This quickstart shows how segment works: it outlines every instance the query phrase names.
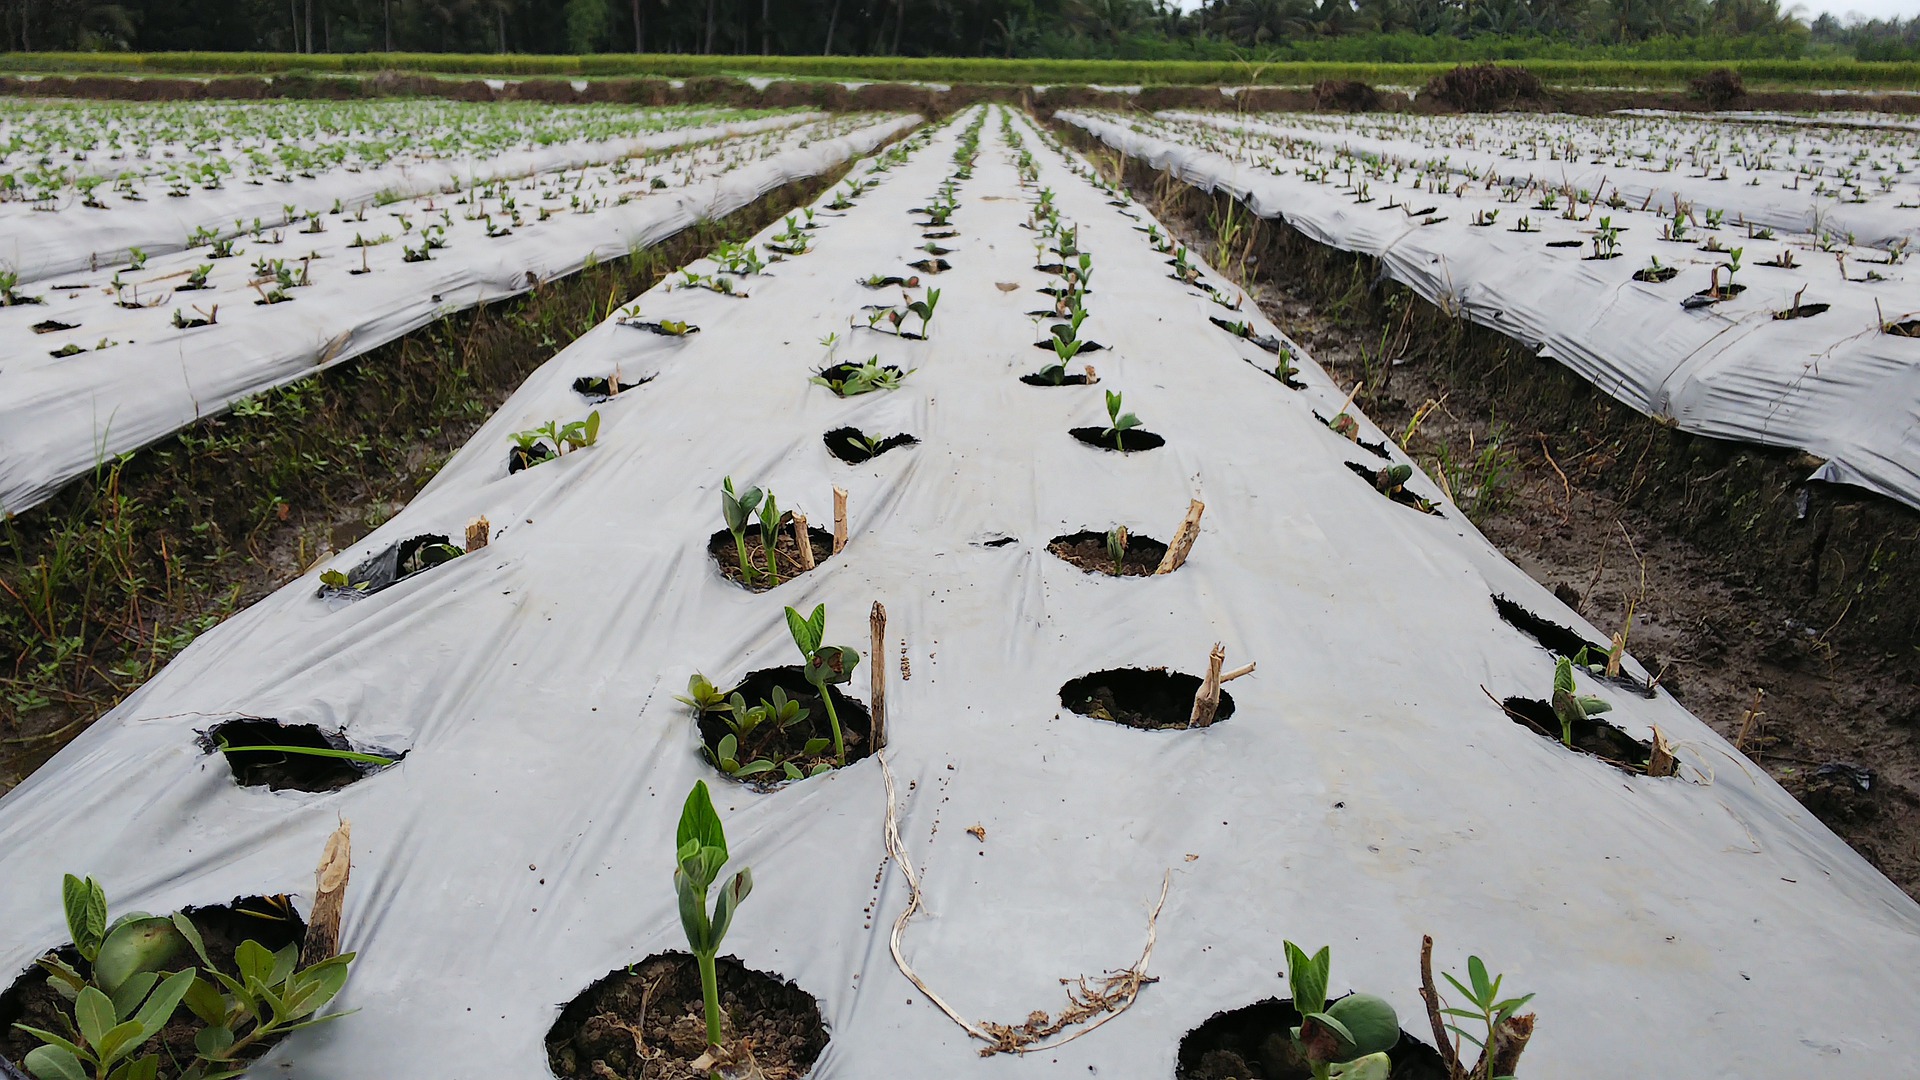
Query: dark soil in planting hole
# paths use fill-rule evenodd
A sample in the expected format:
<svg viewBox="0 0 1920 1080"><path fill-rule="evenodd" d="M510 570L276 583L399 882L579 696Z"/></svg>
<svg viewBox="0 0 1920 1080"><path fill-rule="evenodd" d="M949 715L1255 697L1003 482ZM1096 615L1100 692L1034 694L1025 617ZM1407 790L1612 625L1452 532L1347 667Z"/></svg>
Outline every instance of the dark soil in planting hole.
<svg viewBox="0 0 1920 1080"><path fill-rule="evenodd" d="M1912 338L1920 338L1920 319L1913 319L1887 325L1885 332L1891 335Z"/></svg>
<svg viewBox="0 0 1920 1080"><path fill-rule="evenodd" d="M552 459L556 456L551 448L541 442L530 447L515 445L509 449L508 475L511 475Z"/></svg>
<svg viewBox="0 0 1920 1080"><path fill-rule="evenodd" d="M1094 341L1081 341L1079 352L1083 354L1101 351L1105 349L1104 345ZM1033 347L1050 352L1054 350L1053 340L1033 342Z"/></svg>
<svg viewBox="0 0 1920 1080"><path fill-rule="evenodd" d="M209 753L222 752L238 784L244 787L264 786L275 791L289 789L310 792L336 791L388 767L327 756L273 751L219 751L220 742L232 747L281 746L369 753L399 761L405 754L355 748L340 732L329 733L312 724L285 724L269 718L241 718L217 724L200 737L201 746Z"/></svg>
<svg viewBox="0 0 1920 1080"><path fill-rule="evenodd" d="M843 362L826 367L814 373L818 376L830 380L839 380L843 381L862 369L865 365L848 362ZM904 378L904 372L897 365L882 365L882 370L893 374Z"/></svg>
<svg viewBox="0 0 1920 1080"><path fill-rule="evenodd" d="M947 239L957 237L958 233L955 229L923 226L923 238L929 240Z"/></svg>
<svg viewBox="0 0 1920 1080"><path fill-rule="evenodd" d="M1577 240L1550 241L1546 246L1550 248L1562 249L1579 248L1585 246L1583 241Z"/></svg>
<svg viewBox="0 0 1920 1080"><path fill-rule="evenodd" d="M1357 438L1350 438L1349 441L1383 460L1391 462L1392 458L1385 443L1371 442ZM1314 414L1315 418L1332 430L1327 418L1322 415L1316 410ZM1343 438L1349 438L1337 432L1333 432Z"/></svg>
<svg viewBox="0 0 1920 1080"><path fill-rule="evenodd" d="M1073 437L1086 444L1107 450L1131 453L1154 449L1166 444L1163 437L1138 427L1119 433L1110 432L1106 427L1075 427L1069 432Z"/></svg>
<svg viewBox="0 0 1920 1080"><path fill-rule="evenodd" d="M933 274L941 273L951 269L951 264L944 258L931 258L910 263L909 266L924 273Z"/></svg>
<svg viewBox="0 0 1920 1080"><path fill-rule="evenodd" d="M755 591L765 591L773 587L761 577L749 584L741 574L738 549L730 532L723 528L710 536L708 550L723 575L731 581ZM775 549L779 579L782 584L805 572L801 565L798 543L793 535L791 517L783 514ZM816 566L832 557L832 532L809 525L808 534ZM750 563L764 574L767 565L763 543L756 523L749 523L746 535L746 549Z"/></svg>
<svg viewBox="0 0 1920 1080"><path fill-rule="evenodd" d="M1290 1031L1303 1019L1290 1000L1271 998L1239 1009L1218 1013L1183 1037L1178 1050L1175 1080L1310 1080L1311 1070L1295 1057ZM1439 1052L1403 1030L1398 1044L1387 1053L1392 1062L1391 1080L1447 1080L1448 1072Z"/></svg>
<svg viewBox="0 0 1920 1080"><path fill-rule="evenodd" d="M78 328L78 324L69 324L52 319L48 319L33 325L31 330L38 334L43 334L64 331Z"/></svg>
<svg viewBox="0 0 1920 1080"><path fill-rule="evenodd" d="M1825 303L1813 303L1791 307L1775 312L1773 317L1776 321L1780 321L1811 317L1825 312L1830 309L1830 305Z"/></svg>
<svg viewBox="0 0 1920 1080"><path fill-rule="evenodd" d="M1651 745L1635 739L1606 721L1603 714L1575 723L1572 730L1572 749L1598 757L1626 772L1642 773L1651 754ZM1510 696L1501 703L1511 719L1557 744L1561 744L1561 725L1548 701Z"/></svg>
<svg viewBox="0 0 1920 1080"><path fill-rule="evenodd" d="M818 763L834 763L831 746L815 757L800 756L808 740L818 738L831 739L831 724L825 707L798 664L750 672L739 684L726 690L727 695L740 694L749 707L771 700L775 686L808 711L807 718L785 730L763 734L767 725L755 730L750 746L741 748L741 762L763 757L773 760L778 755L792 761L805 775ZM871 714L867 706L833 686L828 688L842 731L848 764L868 756L871 749ZM721 715L708 713L698 717L699 734L707 751L714 751L731 730ZM782 772L778 770L745 778L743 782L759 790L769 790L788 781ZM864 677L856 668L856 678Z"/></svg>
<svg viewBox="0 0 1920 1080"><path fill-rule="evenodd" d="M572 385L573 392L582 396L589 403L601 403L617 395L612 384L613 376L604 377L582 377L575 380ZM620 381L616 390L621 393L634 389L651 381L653 377L649 376L633 382Z"/></svg>
<svg viewBox="0 0 1920 1080"><path fill-rule="evenodd" d="M354 599L375 593L451 560L435 550L442 545L451 545L450 537L439 534L420 534L390 546L374 554L347 573L349 588L321 585L318 595L323 598L341 598Z"/></svg>
<svg viewBox="0 0 1920 1080"><path fill-rule="evenodd" d="M1282 345L1278 339L1261 335L1257 333L1242 333L1235 322L1215 316L1209 316L1209 321L1241 340L1245 341L1269 352L1277 354L1281 351Z"/></svg>
<svg viewBox="0 0 1920 1080"><path fill-rule="evenodd" d="M1085 571L1114 577L1114 563L1108 551L1106 533L1094 530L1084 530L1076 533L1055 537L1049 543L1048 549L1052 554ZM1151 576L1167 552L1167 545L1144 535L1129 534L1119 576Z"/></svg>
<svg viewBox="0 0 1920 1080"><path fill-rule="evenodd" d="M228 905L188 908L184 910L202 937L208 954L223 973L238 977L233 952L246 940L254 940L272 951L305 941L306 926L285 896L237 898ZM42 1042L15 1028L17 1022L63 1034L73 1006L52 986L46 973L36 965L20 975L0 998L0 1060L17 1063ZM191 1062L194 1055L194 1036L206 1026L182 1006L168 1025L132 1056L157 1053L163 1061ZM89 967L69 943L53 950L84 975L90 975ZM177 968L199 963L189 949L171 961ZM256 1045L256 1057L279 1040L267 1039ZM109 916L117 918L122 910L115 906ZM57 889L58 881L44 882L51 889Z"/></svg>
<svg viewBox="0 0 1920 1080"><path fill-rule="evenodd" d="M1505 622L1533 638L1543 647L1555 655L1573 659L1585 648L1590 659L1604 659L1610 648L1590 641L1573 630L1537 615L1500 594L1493 594L1491 598L1497 612ZM1646 685L1626 675L1621 675L1610 679L1603 675L1595 676L1585 669L1578 673L1582 678L1605 682L1612 686L1631 691L1643 697L1651 698L1655 695Z"/></svg>
<svg viewBox="0 0 1920 1080"><path fill-rule="evenodd" d="M895 276L889 276L874 280L870 278L859 279L859 283L865 287L875 289L898 286L911 288L918 287L918 277L906 278Z"/></svg>
<svg viewBox="0 0 1920 1080"><path fill-rule="evenodd" d="M1065 374L1059 382L1054 382L1037 372L1019 377L1020 381L1028 385L1042 387L1079 386L1090 385L1085 374Z"/></svg>
<svg viewBox="0 0 1920 1080"><path fill-rule="evenodd" d="M1066 708L1081 715L1146 730L1185 729L1191 721L1194 699L1203 682L1199 677L1158 668L1150 669L1129 668L1100 671L1067 682L1060 690L1060 700ZM1230 694L1223 689L1214 722L1227 720L1236 708Z"/></svg>
<svg viewBox="0 0 1920 1080"><path fill-rule="evenodd" d="M1433 516L1443 516L1435 505L1428 502L1420 496L1407 489L1404 485L1390 492L1380 491L1379 476L1385 470L1379 470L1354 462L1346 462L1347 467L1364 480L1376 492L1396 503Z"/></svg>
<svg viewBox="0 0 1920 1080"><path fill-rule="evenodd" d="M690 1066L707 1051L703 995L696 960L689 954L670 951L610 973L570 1002L545 1037L550 1067L557 1077L586 1080L707 1080L708 1072ZM773 975L750 970L734 957L722 956L716 962L719 997L731 1046L744 1039L766 1080L795 1080L806 1075L830 1039L817 1002L809 993Z"/></svg>
<svg viewBox="0 0 1920 1080"><path fill-rule="evenodd" d="M1675 277L1679 272L1677 268L1669 266L1656 269L1648 268L1636 272L1632 275L1634 280L1649 283L1663 283Z"/></svg>
<svg viewBox="0 0 1920 1080"><path fill-rule="evenodd" d="M689 324L683 333L674 333L666 329L662 323L657 321L622 321L620 325L652 333L659 336L676 337L686 337L700 332L700 326Z"/></svg>
<svg viewBox="0 0 1920 1080"><path fill-rule="evenodd" d="M1697 306L1721 302L1731 299L1747 290L1745 285L1735 283L1720 286L1717 292L1711 289L1701 291L1688 298L1684 303Z"/></svg>
<svg viewBox="0 0 1920 1080"><path fill-rule="evenodd" d="M871 450L858 440L864 436L863 432L850 426L832 430L825 434L824 441L831 454L843 462L858 464L870 460L895 448L918 444L917 437L904 433L896 434L881 441L876 448Z"/></svg>

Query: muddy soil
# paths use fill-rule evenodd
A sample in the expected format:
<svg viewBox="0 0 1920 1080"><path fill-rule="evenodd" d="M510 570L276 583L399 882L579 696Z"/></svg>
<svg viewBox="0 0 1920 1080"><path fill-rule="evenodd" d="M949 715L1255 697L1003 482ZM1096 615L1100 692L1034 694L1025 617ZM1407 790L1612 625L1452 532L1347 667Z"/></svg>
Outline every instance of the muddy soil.
<svg viewBox="0 0 1920 1080"><path fill-rule="evenodd" d="M611 1080L707 1080L710 1071L691 1067L708 1051L702 988L693 956L668 952L608 975L569 1004L546 1037L550 1066L557 1077ZM766 1080L794 1080L807 1074L829 1039L816 1001L806 992L775 977L748 969L730 956L716 961L720 1003L725 1016L729 1050L746 1045L758 1072Z"/></svg>
<svg viewBox="0 0 1920 1080"><path fill-rule="evenodd" d="M1637 462L1619 460L1623 444L1587 433L1545 432L1513 398L1493 394L1473 375L1473 365L1544 361L1442 356L1440 346L1413 331L1416 300L1403 292L1356 296L1349 273L1339 281L1311 259L1270 259L1253 274L1251 292L1264 312L1344 385L1367 380L1358 404L1382 429L1399 434L1424 412L1406 446L1503 553L1605 633L1621 629L1633 609L1627 649L1687 708L1731 741L1908 894L1920 898L1920 651L1883 639L1877 648L1835 632L1839 621L1810 618L1804 606L1768 587L1746 553L1624 499L1616 480ZM1169 199L1133 170L1130 187L1184 243L1223 267L1205 223L1206 205L1193 198ZM1715 474L1687 478L1689 486L1725 482Z"/></svg>

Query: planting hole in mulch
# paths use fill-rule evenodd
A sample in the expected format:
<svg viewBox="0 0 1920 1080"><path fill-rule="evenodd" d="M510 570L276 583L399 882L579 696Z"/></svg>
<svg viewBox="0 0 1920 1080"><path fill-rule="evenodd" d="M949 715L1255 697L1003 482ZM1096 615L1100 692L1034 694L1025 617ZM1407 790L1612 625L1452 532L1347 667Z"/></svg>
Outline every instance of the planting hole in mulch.
<svg viewBox="0 0 1920 1080"><path fill-rule="evenodd" d="M1072 680L1060 687L1061 704L1077 714L1146 730L1186 729L1192 719L1194 699L1203 684L1201 678L1160 668L1147 669L1128 668L1100 671ZM1231 695L1222 689L1214 723L1229 719L1235 708Z"/></svg>
<svg viewBox="0 0 1920 1080"><path fill-rule="evenodd" d="M317 595L324 599L356 599L377 592L460 556L466 552L444 535L436 534L420 534L379 551L346 573L344 583L323 581Z"/></svg>
<svg viewBox="0 0 1920 1080"><path fill-rule="evenodd" d="M1147 536L1128 534L1124 556L1117 574L1108 541L1109 533L1093 530L1083 531L1056 537L1049 542L1048 549L1052 554L1085 571L1110 576L1149 576L1153 574L1166 554L1168 546Z"/></svg>
<svg viewBox="0 0 1920 1080"><path fill-rule="evenodd" d="M1210 322L1240 339L1249 342L1266 351L1277 354L1281 352L1283 345L1277 338L1265 336L1254 331L1250 324L1243 322L1230 321L1216 316L1209 316Z"/></svg>
<svg viewBox="0 0 1920 1080"><path fill-rule="evenodd" d="M569 1002L544 1039L552 1074L568 1080L708 1080L709 1071L691 1066L707 1052L702 985L693 956L669 951L611 972ZM806 1075L830 1039L817 1001L805 991L770 974L750 970L732 956L720 956L716 963L719 1000L725 1017L729 1050L748 1044L759 1075L768 1080L795 1080Z"/></svg>
<svg viewBox="0 0 1920 1080"><path fill-rule="evenodd" d="M957 230L942 228L929 228L923 226L923 238L930 240L947 239L959 236Z"/></svg>
<svg viewBox="0 0 1920 1080"><path fill-rule="evenodd" d="M551 447L542 442L529 446L516 445L509 448L508 474L511 475L556 457Z"/></svg>
<svg viewBox="0 0 1920 1080"><path fill-rule="evenodd" d="M284 724L274 719L246 717L218 723L202 735L199 743L207 753L221 752L239 786L314 792L336 791L399 762L406 754L364 751L351 745L340 732L326 733L314 724ZM386 763L338 756L334 753L360 754L386 759ZM272 747L277 749L246 749L252 747ZM304 749L322 753L300 753Z"/></svg>
<svg viewBox="0 0 1920 1080"><path fill-rule="evenodd" d="M1719 286L1718 291L1711 289L1696 293L1682 301L1683 307L1690 308L1702 307L1732 299L1745 291L1747 286L1737 283L1733 283Z"/></svg>
<svg viewBox="0 0 1920 1080"><path fill-rule="evenodd" d="M1635 272L1632 276L1634 280L1649 283L1663 283L1675 277L1679 272L1676 267L1666 266L1657 268L1648 268Z"/></svg>
<svg viewBox="0 0 1920 1080"><path fill-rule="evenodd" d="M731 532L723 529L711 534L708 550L722 574L731 581L757 592L775 587L766 574L768 567L762 537L756 524L749 522L745 535L747 560L756 572L751 582L741 571L739 549ZM806 571L802 567L798 542L793 534L793 521L790 513L782 513L775 549L779 582L783 584ZM809 524L808 534L815 564L820 564L832 557L832 532Z"/></svg>
<svg viewBox="0 0 1920 1080"><path fill-rule="evenodd" d="M1652 751L1651 744L1635 739L1606 721L1604 715L1586 717L1574 723L1571 730L1571 749L1597 757L1624 771L1637 774L1644 773ZM1561 724L1549 701L1510 696L1501 703L1509 718L1553 742L1564 745Z"/></svg>
<svg viewBox="0 0 1920 1080"><path fill-rule="evenodd" d="M725 713L710 712L699 715L698 726L708 764L714 763L724 739L734 736L736 758L742 765L761 760L775 763L772 769L736 778L760 791L770 790L795 778L781 763L791 762L802 776L810 775L821 765L833 768L832 721L816 690L806 679L802 667L791 665L755 671L725 693L730 697L738 693L748 708L772 703L775 687L805 712L805 717L782 729L773 719L760 723L742 743ZM840 723L848 765L869 755L871 744L871 715L866 705L829 685L834 715Z"/></svg>
<svg viewBox="0 0 1920 1080"><path fill-rule="evenodd" d="M1165 445L1165 438L1137 426L1124 432L1114 432L1107 428L1094 426L1071 428L1069 434L1086 444L1107 450L1131 453L1154 449Z"/></svg>
<svg viewBox="0 0 1920 1080"><path fill-rule="evenodd" d="M1311 1068L1297 1056L1291 1032L1303 1020L1289 999L1270 998L1238 1009L1218 1013L1183 1037L1178 1049L1175 1080L1311 1080ZM1447 1080L1449 1074L1439 1052L1402 1029L1399 1042L1387 1053L1392 1063L1390 1080Z"/></svg>
<svg viewBox="0 0 1920 1080"><path fill-rule="evenodd" d="M935 274L941 273L951 269L951 264L945 258L931 258L910 263L909 266L924 273Z"/></svg>
<svg viewBox="0 0 1920 1080"><path fill-rule="evenodd" d="M223 973L237 978L239 974L234 952L245 940L253 940L273 951L304 942L307 927L286 896L262 897L235 898L230 904L183 909L201 936L210 958ZM16 1022L63 1034L73 1017L73 1005L56 990L45 970L35 965L19 976L0 998L0 1060L18 1063L42 1041L15 1028ZM162 1061L192 1062L195 1054L195 1036L207 1026L183 1007L159 1033L131 1055L135 1058L157 1053ZM92 976L89 967L70 943L51 951L85 976ZM272 1036L255 1045L248 1056L255 1059L280 1040ZM176 956L171 963L184 967L189 961ZM59 882L50 880L44 884L56 890ZM116 907L109 914L116 919L121 911Z"/></svg>
<svg viewBox="0 0 1920 1080"><path fill-rule="evenodd" d="M858 429L850 426L835 429L826 433L824 439L827 449L839 460L852 464L859 464L877 457L894 448L918 444L918 439L911 435L902 433L882 439L866 435Z"/></svg>
<svg viewBox="0 0 1920 1080"><path fill-rule="evenodd" d="M1912 338L1920 338L1920 319L1912 319L1889 324L1883 327L1884 332L1890 335Z"/></svg>
<svg viewBox="0 0 1920 1080"><path fill-rule="evenodd" d="M1088 377L1084 373L1078 374L1063 374L1058 381L1054 381L1040 371L1019 377L1022 383L1033 386L1047 387L1068 386L1080 386L1089 385Z"/></svg>
<svg viewBox="0 0 1920 1080"><path fill-rule="evenodd" d="M1404 478L1396 482L1393 475L1396 466L1375 469L1355 462L1346 462L1347 467L1364 480L1376 491L1394 502L1433 516L1443 516L1434 504L1406 488Z"/></svg>
<svg viewBox="0 0 1920 1080"><path fill-rule="evenodd" d="M652 333L660 336L675 337L686 337L700 332L700 327L686 322L626 320L620 320L620 325Z"/></svg>
<svg viewBox="0 0 1920 1080"><path fill-rule="evenodd" d="M1594 675L1585 662L1602 663L1609 654L1609 648L1590 641L1572 629L1539 616L1499 593L1490 597L1502 620L1531 637L1552 654L1574 660L1580 665L1582 675L1606 681L1611 685L1630 690L1643 697L1651 698L1655 694L1646 685L1623 673L1610 679L1603 674ZM1584 649L1586 655L1584 663L1580 656Z"/></svg>
<svg viewBox="0 0 1920 1080"><path fill-rule="evenodd" d="M617 386L617 393L613 383L614 375L603 377L582 377L575 380L572 385L573 392L582 396L589 403L603 403L616 395L636 388L652 380L650 376L631 382L620 381Z"/></svg>
<svg viewBox="0 0 1920 1080"><path fill-rule="evenodd" d="M1579 240L1562 240L1548 242L1546 246L1550 248L1567 249L1584 247L1586 242Z"/></svg>
<svg viewBox="0 0 1920 1080"><path fill-rule="evenodd" d="M1813 303L1793 306L1773 313L1773 320L1782 321L1809 317L1823 313L1830 309L1830 305L1825 303Z"/></svg>
<svg viewBox="0 0 1920 1080"><path fill-rule="evenodd" d="M1089 340L1085 340L1080 343L1079 353L1088 353L1102 351L1106 347L1100 343ZM1032 347L1051 352L1055 349L1054 340L1048 340L1034 342Z"/></svg>
<svg viewBox="0 0 1920 1080"><path fill-rule="evenodd" d="M78 328L78 324L69 324L53 319L49 319L32 325L32 331L38 334L43 334L64 331Z"/></svg>
<svg viewBox="0 0 1920 1080"><path fill-rule="evenodd" d="M1348 440L1385 461L1392 461L1391 456L1385 443L1367 441L1356 436ZM1316 410L1313 414L1322 424L1333 430L1327 418Z"/></svg>

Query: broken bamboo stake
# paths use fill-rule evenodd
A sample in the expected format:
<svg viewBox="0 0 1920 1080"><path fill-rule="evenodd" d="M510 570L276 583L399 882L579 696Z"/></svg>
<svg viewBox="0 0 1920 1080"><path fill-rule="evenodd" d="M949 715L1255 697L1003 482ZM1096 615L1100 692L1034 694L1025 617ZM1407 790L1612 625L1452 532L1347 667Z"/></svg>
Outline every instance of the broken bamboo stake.
<svg viewBox="0 0 1920 1080"><path fill-rule="evenodd" d="M1336 419L1341 415L1346 413L1364 386L1364 379L1356 382L1355 386L1336 411L1334 415Z"/></svg>
<svg viewBox="0 0 1920 1080"><path fill-rule="evenodd" d="M1171 573L1185 563L1196 540L1200 520L1204 510L1204 503L1193 498L1184 517L1155 572L1155 576Z"/></svg>
<svg viewBox="0 0 1920 1080"><path fill-rule="evenodd" d="M488 545L490 537L490 522L484 515L476 518L466 526L465 541L466 551L470 553L484 548Z"/></svg>
<svg viewBox="0 0 1920 1080"><path fill-rule="evenodd" d="M1098 382L1098 378L1094 366L1090 364L1086 364L1084 368L1084 377L1087 385L1091 385Z"/></svg>
<svg viewBox="0 0 1920 1080"><path fill-rule="evenodd" d="M351 862L350 841L350 822L342 818L338 827L327 840L316 874L317 890L300 956L300 967L305 968L333 957L339 953L340 927Z"/></svg>
<svg viewBox="0 0 1920 1080"><path fill-rule="evenodd" d="M1647 775L1651 777L1669 777L1675 775L1677 763L1665 734L1656 725L1652 729L1652 746L1647 768Z"/></svg>
<svg viewBox="0 0 1920 1080"><path fill-rule="evenodd" d="M848 532L847 523L847 502L848 494L846 490L837 486L833 488L834 502L834 535L832 553L839 554L846 545Z"/></svg>
<svg viewBox="0 0 1920 1080"><path fill-rule="evenodd" d="M792 516L792 526L799 553L798 556L800 565L803 571L813 570L816 565L812 549L807 519L804 514L796 512Z"/></svg>
<svg viewBox="0 0 1920 1080"><path fill-rule="evenodd" d="M1222 673L1220 681L1224 683L1252 673L1256 667L1256 662L1249 663Z"/></svg>
<svg viewBox="0 0 1920 1080"><path fill-rule="evenodd" d="M871 646L870 681L872 751L877 752L887 746L885 687L886 689L885 636L887 618L884 606L875 600L870 611Z"/></svg>
<svg viewBox="0 0 1920 1080"><path fill-rule="evenodd" d="M1215 643L1210 651L1208 672L1195 696L1193 711L1190 717L1189 728L1208 728L1214 720L1219 706L1225 652L1223 643Z"/></svg>

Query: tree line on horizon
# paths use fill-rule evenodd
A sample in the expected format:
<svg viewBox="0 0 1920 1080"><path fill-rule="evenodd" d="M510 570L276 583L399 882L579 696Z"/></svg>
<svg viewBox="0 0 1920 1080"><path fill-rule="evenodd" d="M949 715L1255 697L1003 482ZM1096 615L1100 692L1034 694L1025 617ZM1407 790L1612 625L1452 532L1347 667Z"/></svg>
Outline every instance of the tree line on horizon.
<svg viewBox="0 0 1920 1080"><path fill-rule="evenodd" d="M1843 22L1825 14L1808 25L1777 0L1203 0L1189 11L1170 0L0 0L5 50L364 52L372 51L575 54L614 52L729 54L1409 62L1541 57L1656 60L1853 55L1861 59L1920 60L1920 18Z"/></svg>

